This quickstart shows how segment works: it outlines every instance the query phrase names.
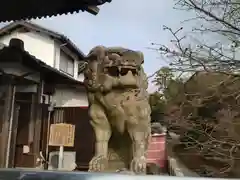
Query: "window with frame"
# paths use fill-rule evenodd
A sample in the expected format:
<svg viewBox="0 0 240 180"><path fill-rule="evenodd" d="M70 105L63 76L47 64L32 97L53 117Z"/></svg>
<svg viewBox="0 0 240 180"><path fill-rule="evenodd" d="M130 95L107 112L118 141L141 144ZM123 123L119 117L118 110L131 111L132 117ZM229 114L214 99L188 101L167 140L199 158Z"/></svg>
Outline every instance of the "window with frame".
<svg viewBox="0 0 240 180"><path fill-rule="evenodd" d="M72 76L74 76L74 59L66 54L64 51L60 50L60 65L59 67L60 71L64 72Z"/></svg>

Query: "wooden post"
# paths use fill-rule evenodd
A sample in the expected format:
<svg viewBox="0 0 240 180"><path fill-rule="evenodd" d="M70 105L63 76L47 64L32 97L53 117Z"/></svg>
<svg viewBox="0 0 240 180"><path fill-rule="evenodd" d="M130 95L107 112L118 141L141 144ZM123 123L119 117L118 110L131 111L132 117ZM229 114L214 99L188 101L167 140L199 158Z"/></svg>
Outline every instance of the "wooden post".
<svg viewBox="0 0 240 180"><path fill-rule="evenodd" d="M18 118L19 114L20 106L16 106L14 109L14 113L12 131L11 146L10 156L9 161L9 168L14 168L15 164L15 157L16 151L15 153L16 147L17 132L18 128Z"/></svg>
<svg viewBox="0 0 240 180"><path fill-rule="evenodd" d="M13 85L12 92L11 105L10 109L9 122L8 137L7 141L6 158L6 162L5 167L8 168L10 167L9 164L10 161L12 161L11 157L11 153L12 147L15 145L12 145L13 130L14 122L15 124L14 119L14 113L15 101L16 85Z"/></svg>
<svg viewBox="0 0 240 180"><path fill-rule="evenodd" d="M58 170L62 170L63 168L64 154L64 146L62 146L64 145L60 146L59 151L59 155L58 166Z"/></svg>
<svg viewBox="0 0 240 180"><path fill-rule="evenodd" d="M38 84L37 91L37 97L35 103L37 108L36 109L35 123L34 132L33 144L34 160L34 166L35 166L37 162L37 157L38 159L40 151L41 135L42 120L41 116L42 114L41 99L43 92L43 80L40 80L42 81Z"/></svg>
<svg viewBox="0 0 240 180"><path fill-rule="evenodd" d="M12 104L13 98L15 95L13 91L13 77L11 76L6 76L5 82L6 86L6 92L4 104L3 121L2 129L1 144L0 167L3 168L6 166L6 160L9 158L6 158L7 153L8 149L8 145L9 129L10 122L11 116L11 111L13 103Z"/></svg>
<svg viewBox="0 0 240 180"><path fill-rule="evenodd" d="M31 96L31 103L30 112L31 110L30 115L29 128L28 139L28 143L29 145L34 142L34 141L33 137L34 139L35 124L36 112L38 107L37 106L37 98L35 93L32 93Z"/></svg>

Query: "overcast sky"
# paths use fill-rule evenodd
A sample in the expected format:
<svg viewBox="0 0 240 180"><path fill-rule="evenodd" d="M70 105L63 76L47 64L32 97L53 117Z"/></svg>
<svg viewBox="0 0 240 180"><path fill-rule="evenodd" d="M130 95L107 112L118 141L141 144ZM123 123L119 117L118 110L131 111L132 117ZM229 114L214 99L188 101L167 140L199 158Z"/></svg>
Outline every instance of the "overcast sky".
<svg viewBox="0 0 240 180"><path fill-rule="evenodd" d="M174 4L173 0L114 0L110 3L107 3L101 7L100 13L96 16L90 14L85 12L72 15L65 15L57 17L39 20L35 20L34 22L46 27L64 34L70 38L86 55L90 49L96 45L115 46L121 46L137 50L143 51L145 56L145 70L149 76L166 63L163 61L155 51L147 49L151 44L153 42L164 44L169 44L170 38L171 38L170 34L162 30L163 25L167 25L175 28L179 27L182 20L187 18L188 13L181 12L173 9Z"/></svg>

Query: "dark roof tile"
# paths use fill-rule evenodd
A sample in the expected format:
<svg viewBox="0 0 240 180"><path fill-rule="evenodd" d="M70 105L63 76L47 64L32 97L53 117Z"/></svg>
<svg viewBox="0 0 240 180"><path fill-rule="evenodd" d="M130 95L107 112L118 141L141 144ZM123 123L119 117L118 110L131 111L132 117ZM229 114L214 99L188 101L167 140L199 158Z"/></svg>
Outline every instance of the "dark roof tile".
<svg viewBox="0 0 240 180"><path fill-rule="evenodd" d="M34 18L34 19L38 18L42 18L54 16L71 13L82 11L87 11L91 13L96 15L98 10L95 10L90 7L92 6L96 6L101 5L107 2L111 2L111 0L67 0L69 1L63 0L37 0L39 1L33 0L23 0L25 1L17 0L7 0L9 1L4 1L4 4L0 12L0 22L4 22L14 20L28 20Z"/></svg>

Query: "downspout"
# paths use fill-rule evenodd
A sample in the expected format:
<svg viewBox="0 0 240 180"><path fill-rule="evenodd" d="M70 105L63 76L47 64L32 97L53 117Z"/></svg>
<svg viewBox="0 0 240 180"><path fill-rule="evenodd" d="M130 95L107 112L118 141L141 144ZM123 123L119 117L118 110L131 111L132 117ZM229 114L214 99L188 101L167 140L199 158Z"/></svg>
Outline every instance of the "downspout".
<svg viewBox="0 0 240 180"><path fill-rule="evenodd" d="M48 109L48 116L47 123L48 121L47 126L47 135L46 150L46 161L47 163L48 161L47 166L49 162L49 141L50 133L51 119L51 115L54 110L55 104L51 102L50 101L50 96L48 96L49 101L50 103Z"/></svg>
<svg viewBox="0 0 240 180"><path fill-rule="evenodd" d="M15 95L16 89L16 85L13 85L12 96L13 96L11 102L11 110L10 117L9 128L8 139L7 143L6 156L5 168L8 168L9 164L10 149L11 147L12 134L13 128L14 111Z"/></svg>

